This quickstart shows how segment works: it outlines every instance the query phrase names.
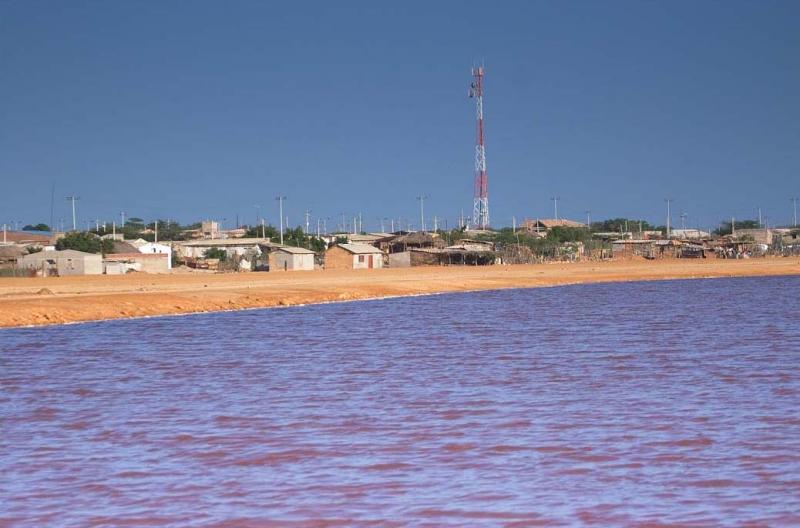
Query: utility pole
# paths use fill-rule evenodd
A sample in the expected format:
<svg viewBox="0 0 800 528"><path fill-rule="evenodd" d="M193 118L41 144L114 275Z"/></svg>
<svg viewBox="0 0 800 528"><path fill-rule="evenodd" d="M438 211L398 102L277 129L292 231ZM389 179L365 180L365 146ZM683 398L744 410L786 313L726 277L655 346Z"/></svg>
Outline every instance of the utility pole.
<svg viewBox="0 0 800 528"><path fill-rule="evenodd" d="M795 197L790 199L793 205L793 227L797 227L798 226L797 219L797 206L798 198Z"/></svg>
<svg viewBox="0 0 800 528"><path fill-rule="evenodd" d="M51 190L50 216L50 222L49 226L51 232L56 232L56 227L54 224L54 203L55 187L55 183L52 183Z"/></svg>
<svg viewBox="0 0 800 528"><path fill-rule="evenodd" d="M156 219L154 223L154 243L158 244L158 220Z"/></svg>
<svg viewBox="0 0 800 528"><path fill-rule="evenodd" d="M554 205L554 219L557 220L559 219L558 214L558 202L560 199L560 197L551 197L551 201L553 201Z"/></svg>
<svg viewBox="0 0 800 528"><path fill-rule="evenodd" d="M124 229L125 225L125 214L127 214L123 211L120 213L121 217L121 229L125 230Z"/></svg>
<svg viewBox="0 0 800 528"><path fill-rule="evenodd" d="M77 231L76 213L75 206L75 201L80 199L81 198L73 195L71 196L67 196L66 199L67 201L71 201L72 213L72 217L73 231Z"/></svg>
<svg viewBox="0 0 800 528"><path fill-rule="evenodd" d="M586 210L585 212L587 220L586 223L587 229L591 229L591 225L590 210Z"/></svg>
<svg viewBox="0 0 800 528"><path fill-rule="evenodd" d="M261 221L262 240L266 238L265 233L265 220L262 216Z"/></svg>
<svg viewBox="0 0 800 528"><path fill-rule="evenodd" d="M261 222L261 215L260 213L261 205L256 205L252 206L256 209L257 215L257 220L255 225L258 226Z"/></svg>
<svg viewBox="0 0 800 528"><path fill-rule="evenodd" d="M280 196L280 195L275 198L279 203L279 207L280 229L280 242L282 246L284 242L284 226L283 207L283 203L286 198L285 196Z"/></svg>
<svg viewBox="0 0 800 528"><path fill-rule="evenodd" d="M516 217L514 216L512 216L512 230L513 234L516 234Z"/></svg>
<svg viewBox="0 0 800 528"><path fill-rule="evenodd" d="M424 201L429 197L426 195L421 195L417 197L417 199L420 203L421 231L425 233L424 205Z"/></svg>
<svg viewBox="0 0 800 528"><path fill-rule="evenodd" d="M309 226L310 216L311 210L307 209L305 212L305 234L308 235L309 230Z"/></svg>
<svg viewBox="0 0 800 528"><path fill-rule="evenodd" d="M438 232L438 216L434 215L434 219L433 217L434 223L434 232Z"/></svg>
<svg viewBox="0 0 800 528"><path fill-rule="evenodd" d="M667 206L667 214L666 229L666 233L667 239L669 239L671 235L671 220L670 205L673 200L672 198L667 198L665 199Z"/></svg>
<svg viewBox="0 0 800 528"><path fill-rule="evenodd" d="M759 227L763 227L762 212L761 208L759 206L758 209L758 217Z"/></svg>
<svg viewBox="0 0 800 528"><path fill-rule="evenodd" d="M682 230L685 230L686 228L686 223L687 213L683 212L682 212L680 216L681 220Z"/></svg>

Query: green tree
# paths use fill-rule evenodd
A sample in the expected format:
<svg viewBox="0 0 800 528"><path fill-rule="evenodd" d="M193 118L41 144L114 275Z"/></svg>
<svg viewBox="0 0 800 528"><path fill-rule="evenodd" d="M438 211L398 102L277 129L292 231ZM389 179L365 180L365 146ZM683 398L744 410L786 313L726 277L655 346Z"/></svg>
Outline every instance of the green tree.
<svg viewBox="0 0 800 528"><path fill-rule="evenodd" d="M26 225L23 227L23 231L43 231L48 232L50 231L50 227L46 224L42 223L39 223L35 225Z"/></svg>
<svg viewBox="0 0 800 528"><path fill-rule="evenodd" d="M86 232L72 232L59 239L56 243L56 250L64 250L68 249L91 253L107 253L113 250L113 243L109 240L103 240L94 234Z"/></svg>
<svg viewBox="0 0 800 528"><path fill-rule="evenodd" d="M591 223L591 232L609 232L632 231L638 231L641 223L641 231L651 231L656 230L651 224L646 221L637 219L615 218Z"/></svg>
<svg viewBox="0 0 800 528"><path fill-rule="evenodd" d="M591 234L588 229L581 227L573 227L557 226L552 228L551 228L547 234L547 239L558 243L584 241L591 239Z"/></svg>
<svg viewBox="0 0 800 528"><path fill-rule="evenodd" d="M273 241L278 240L280 236L278 230L274 226L270 225L260 226L251 226L246 230L245 237L252 238L269 238Z"/></svg>
<svg viewBox="0 0 800 528"><path fill-rule="evenodd" d="M209 259L217 259L221 262L225 261L227 257L226 253L223 249L219 248L210 248L203 253L204 258Z"/></svg>
<svg viewBox="0 0 800 528"><path fill-rule="evenodd" d="M735 220L734 222L736 230L743 229L756 229L760 227L760 226L757 220ZM722 222L719 228L714 231L714 233L720 236L729 235L732 233L731 224L730 220L726 222Z"/></svg>

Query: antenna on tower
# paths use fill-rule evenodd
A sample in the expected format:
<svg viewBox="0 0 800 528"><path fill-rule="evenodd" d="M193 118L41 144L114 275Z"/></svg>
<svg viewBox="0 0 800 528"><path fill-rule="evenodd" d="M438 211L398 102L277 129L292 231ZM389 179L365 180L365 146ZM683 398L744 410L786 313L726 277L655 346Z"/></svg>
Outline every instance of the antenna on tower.
<svg viewBox="0 0 800 528"><path fill-rule="evenodd" d="M483 116L483 87L484 67L482 65L472 69L473 80L470 86L469 96L476 99L476 138L473 215L472 222L474 228L481 229L487 229L489 225L488 192L488 182L486 165Z"/></svg>

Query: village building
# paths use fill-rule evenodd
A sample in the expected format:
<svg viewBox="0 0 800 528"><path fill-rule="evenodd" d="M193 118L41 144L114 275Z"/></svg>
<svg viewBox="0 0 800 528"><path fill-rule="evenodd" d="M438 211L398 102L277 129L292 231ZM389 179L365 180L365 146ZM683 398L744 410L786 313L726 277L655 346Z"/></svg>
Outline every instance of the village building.
<svg viewBox="0 0 800 528"><path fill-rule="evenodd" d="M220 230L218 222L209 220L201 222L201 230L200 231L202 236L206 238L215 239L220 238Z"/></svg>
<svg viewBox="0 0 800 528"><path fill-rule="evenodd" d="M582 223L566 219L525 219L520 225L520 229L526 231L529 235L541 238L545 237L549 231L555 227L582 228L586 228L586 225Z"/></svg>
<svg viewBox="0 0 800 528"><path fill-rule="evenodd" d="M651 240L631 239L613 241L612 246L612 254L613 258L625 258L642 257L647 259L680 258L684 256L705 256L703 255L695 255L695 244L691 244L692 249L683 250L684 243L676 240Z"/></svg>
<svg viewBox="0 0 800 528"><path fill-rule="evenodd" d="M712 238L711 237L710 233L697 229L671 229L671 238L681 239L686 240L699 240Z"/></svg>
<svg viewBox="0 0 800 528"><path fill-rule="evenodd" d="M255 238L238 238L234 239L196 240L181 242L176 242L174 248L178 257L182 259L189 258L193 259L204 258L204 254L210 249L214 248L219 249L225 252L227 257L232 257L237 256L241 257L261 253L260 245L270 245L269 239Z"/></svg>
<svg viewBox="0 0 800 528"><path fill-rule="evenodd" d="M494 243L489 241L462 239L457 244L445 247L412 247L404 251L395 252L388 255L389 267L396 268L420 266L451 265L488 265L496 263L499 258L494 251Z"/></svg>
<svg viewBox="0 0 800 528"><path fill-rule="evenodd" d="M167 269L170 270L172 269L172 248L168 245L148 242L138 247L138 251L143 254L160 254L167 255Z"/></svg>
<svg viewBox="0 0 800 528"><path fill-rule="evenodd" d="M757 229L736 229L732 237L742 241L750 241L759 244L764 244L770 247L773 243L773 229L755 228Z"/></svg>
<svg viewBox="0 0 800 528"><path fill-rule="evenodd" d="M27 252L24 248L24 246L13 244L9 244L7 245L0 245L0 269L10 269L16 267L18 260L27 254Z"/></svg>
<svg viewBox="0 0 800 528"><path fill-rule="evenodd" d="M131 253L125 253L107 254L103 260L105 273L109 275L120 274L124 274L131 271L158 274L169 273L171 268L169 255L164 253L149 253L133 252Z"/></svg>
<svg viewBox="0 0 800 528"><path fill-rule="evenodd" d="M103 261L101 255L71 250L64 250L60 251L42 251L24 256L17 261L17 267L34 270L45 276L99 275L103 273Z"/></svg>
<svg viewBox="0 0 800 528"><path fill-rule="evenodd" d="M269 256L270 265L269 267L270 271L313 271L315 262L315 252L308 249L296 247L282 246L278 246L273 249Z"/></svg>
<svg viewBox="0 0 800 528"><path fill-rule="evenodd" d="M379 249L373 246L365 244L338 244L327 249L325 253L325 269L362 269L383 268L383 252Z"/></svg>
<svg viewBox="0 0 800 528"><path fill-rule="evenodd" d="M412 249L443 249L446 245L445 241L437 234L418 231L396 235L390 235L377 241L375 245L384 252L389 254L409 251Z"/></svg>
<svg viewBox="0 0 800 528"><path fill-rule="evenodd" d="M387 233L368 233L362 234L353 234L341 235L347 238L347 243L352 244L365 244L374 245L380 240L385 239L388 237L392 237L392 235Z"/></svg>

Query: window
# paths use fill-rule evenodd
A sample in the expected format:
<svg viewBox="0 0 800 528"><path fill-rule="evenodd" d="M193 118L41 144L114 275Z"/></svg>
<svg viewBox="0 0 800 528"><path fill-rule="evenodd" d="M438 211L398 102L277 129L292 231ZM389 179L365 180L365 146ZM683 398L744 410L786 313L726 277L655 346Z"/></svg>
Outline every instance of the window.
<svg viewBox="0 0 800 528"><path fill-rule="evenodd" d="M363 255L359 255L358 258L358 262L361 263L365 262L365 256Z"/></svg>

